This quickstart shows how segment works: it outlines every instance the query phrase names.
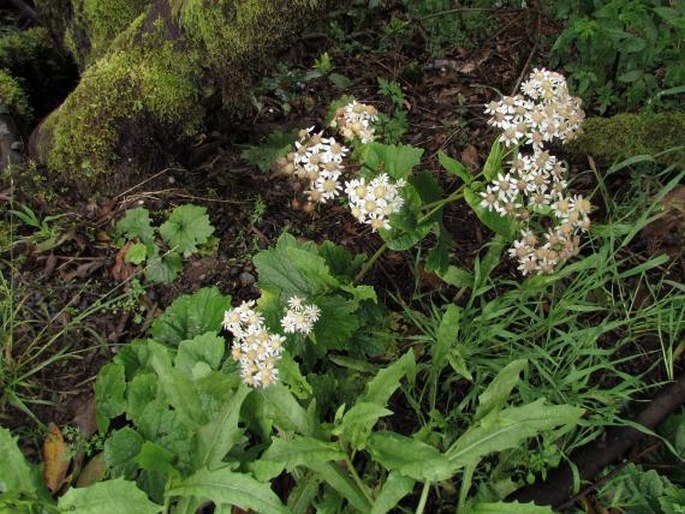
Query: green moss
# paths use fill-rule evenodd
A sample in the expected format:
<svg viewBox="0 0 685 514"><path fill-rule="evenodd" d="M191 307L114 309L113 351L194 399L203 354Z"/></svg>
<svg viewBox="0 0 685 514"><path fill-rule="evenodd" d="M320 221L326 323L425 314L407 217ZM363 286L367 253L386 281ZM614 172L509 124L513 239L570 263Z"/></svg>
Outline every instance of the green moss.
<svg viewBox="0 0 685 514"><path fill-rule="evenodd" d="M197 96L200 90L199 69L192 54L178 47L174 42L164 39L164 22L159 18L151 32L140 36L140 29L146 15L142 14L129 28L109 53L86 70L78 87L49 119L47 129L53 134L47 161L52 169L68 173L87 181L96 181L101 174L111 171L117 160L116 151L122 137L136 138L135 127L170 126L168 137L173 140L174 135L195 133L201 125L204 113ZM127 127L126 134L122 130L123 125Z"/></svg>
<svg viewBox="0 0 685 514"><path fill-rule="evenodd" d="M0 69L0 99L8 108L15 122L21 127L26 127L33 117L33 112L30 106L27 95L18 80L14 78L8 70L4 69Z"/></svg>
<svg viewBox="0 0 685 514"><path fill-rule="evenodd" d="M653 155L684 144L685 124L685 113L620 114L609 118L596 117L585 120L583 127L584 133L570 147L571 151L578 154L588 154L603 164L608 165L631 156L645 154ZM658 162L668 165L676 163L685 167L685 150L681 149L657 157Z"/></svg>
<svg viewBox="0 0 685 514"><path fill-rule="evenodd" d="M72 54L82 69L94 62L105 53L112 41L130 25L143 11L151 0L72 0L72 17L65 34L65 44Z"/></svg>

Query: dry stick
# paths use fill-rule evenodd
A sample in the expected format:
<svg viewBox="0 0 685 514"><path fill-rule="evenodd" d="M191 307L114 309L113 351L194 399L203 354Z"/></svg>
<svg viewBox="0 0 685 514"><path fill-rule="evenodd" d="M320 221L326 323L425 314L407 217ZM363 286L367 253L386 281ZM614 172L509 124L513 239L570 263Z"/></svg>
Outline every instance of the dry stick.
<svg viewBox="0 0 685 514"><path fill-rule="evenodd" d="M642 431L628 426L608 428L604 437L586 445L570 457L577 469L580 480L587 481L596 475L605 467L618 459L645 435ZM545 482L519 490L508 499L524 502L534 502L541 505L550 505L556 507L567 502L573 482L573 474L570 466L566 465L553 471ZM660 392L637 417L634 422L648 429L653 429L670 413L685 403L685 374Z"/></svg>

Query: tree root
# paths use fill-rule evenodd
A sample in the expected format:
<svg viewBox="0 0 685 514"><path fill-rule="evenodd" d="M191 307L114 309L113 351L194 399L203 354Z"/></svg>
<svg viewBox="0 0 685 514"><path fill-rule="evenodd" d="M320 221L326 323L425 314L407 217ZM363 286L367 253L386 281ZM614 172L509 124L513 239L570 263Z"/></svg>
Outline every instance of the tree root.
<svg viewBox="0 0 685 514"><path fill-rule="evenodd" d="M637 429L626 426L608 428L603 437L590 443L576 451L571 457L577 469L581 481L591 480L595 476L605 467L617 460L630 448L640 440L645 434ZM551 472L546 482L520 489L507 499L523 502L534 502L540 505L549 505L557 507L565 503L572 494L573 474L570 466L565 465ZM685 375L676 380L655 396L648 406L633 421L651 430L655 428L667 415L685 403Z"/></svg>

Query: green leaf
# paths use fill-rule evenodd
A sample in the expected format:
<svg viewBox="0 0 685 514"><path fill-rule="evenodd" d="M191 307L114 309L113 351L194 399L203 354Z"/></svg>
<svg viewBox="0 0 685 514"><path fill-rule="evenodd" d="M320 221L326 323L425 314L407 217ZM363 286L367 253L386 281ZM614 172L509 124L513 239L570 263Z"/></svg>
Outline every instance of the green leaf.
<svg viewBox="0 0 685 514"><path fill-rule="evenodd" d="M412 168L419 163L424 150L407 145L387 145L375 142L369 144L368 152L364 159L362 164L373 170L382 170L395 180L402 179L407 179Z"/></svg>
<svg viewBox="0 0 685 514"><path fill-rule="evenodd" d="M135 458L136 462L141 469L151 472L156 472L168 477L180 477L180 472L174 466L175 455L167 449L149 441L144 441L139 452Z"/></svg>
<svg viewBox="0 0 685 514"><path fill-rule="evenodd" d="M633 36L625 39L621 42L620 51L622 53L635 53L643 51L647 45L645 39L638 37Z"/></svg>
<svg viewBox="0 0 685 514"><path fill-rule="evenodd" d="M197 468L205 466L211 468L218 466L227 454L240 440L244 431L238 425L241 407L250 390L247 386L242 385L230 396L215 419L198 430L193 457Z"/></svg>
<svg viewBox="0 0 685 514"><path fill-rule="evenodd" d="M131 246L130 246L125 256L125 261L135 265L142 264L140 263L144 262L147 256L147 246L143 243L137 243Z"/></svg>
<svg viewBox="0 0 685 514"><path fill-rule="evenodd" d="M226 344L225 340L214 333L210 332L195 337L190 340L183 341L179 344L178 351L175 358L174 363L175 368L186 374L189 378L193 378L193 369L199 363L206 363L211 370L217 370L223 357Z"/></svg>
<svg viewBox="0 0 685 514"><path fill-rule="evenodd" d="M496 233L501 235L508 241L513 240L516 232L516 223L510 218L501 215L494 211L489 210L480 205L481 198L472 188L468 187L464 189L464 199L482 223Z"/></svg>
<svg viewBox="0 0 685 514"><path fill-rule="evenodd" d="M529 362L525 359L519 359L511 362L500 371L482 394L478 398L479 404L473 421L478 421L491 412L499 410L502 408L510 396L513 389L520 379L520 373L527 368Z"/></svg>
<svg viewBox="0 0 685 514"><path fill-rule="evenodd" d="M548 506L539 506L533 503L520 503L517 501L513 502L479 503L466 509L464 514L553 514L554 510Z"/></svg>
<svg viewBox="0 0 685 514"><path fill-rule="evenodd" d="M281 462L287 470L291 470L297 466L307 466L316 462L322 462L344 460L346 456L337 444L322 441L313 437L301 436L296 436L291 440L287 441L276 437L273 438L271 445L262 456L262 460Z"/></svg>
<svg viewBox="0 0 685 514"><path fill-rule="evenodd" d="M342 496L347 499L350 503L362 513L369 512L371 506L369 502L354 483L350 479L347 472L342 469L337 463L323 462L316 462L308 466L315 474L319 479L323 480Z"/></svg>
<svg viewBox="0 0 685 514"><path fill-rule="evenodd" d="M197 251L197 245L205 244L214 231L213 227L206 212L206 208L189 204L176 207L169 217L167 221L159 227L160 234L167 244L185 257L188 257Z"/></svg>
<svg viewBox="0 0 685 514"><path fill-rule="evenodd" d="M441 227L440 234L434 247L430 249L426 259L425 267L426 271L435 273L439 275L449 269L449 264L450 260L449 251L452 245L452 237L443 235L446 233Z"/></svg>
<svg viewBox="0 0 685 514"><path fill-rule="evenodd" d="M376 432L370 436L368 447L375 460L391 471L395 470L405 476L420 481L429 481L434 482L448 479L454 475L458 467L434 447L415 439L392 432Z"/></svg>
<svg viewBox="0 0 685 514"><path fill-rule="evenodd" d="M517 407L510 407L499 412L494 411L487 415L465 432L450 448L446 453L450 460L459 466L476 465L485 455L517 447L529 438L562 425L566 426L575 425L583 414L583 409L566 405L545 405L544 399L540 399L533 403Z"/></svg>
<svg viewBox="0 0 685 514"><path fill-rule="evenodd" d="M183 268L182 258L180 254L174 251L168 252L160 257L159 250L155 245L153 253L150 253L150 247L147 248L148 252L147 264L145 268L145 278L148 282L158 284L170 283L174 281Z"/></svg>
<svg viewBox="0 0 685 514"><path fill-rule="evenodd" d="M241 151L241 158L258 167L261 172L266 173L271 169L279 158L287 155L296 139L293 133L276 130L268 135L265 143L257 146L252 146Z"/></svg>
<svg viewBox="0 0 685 514"><path fill-rule="evenodd" d="M209 332L217 333L220 329L225 311L231 308L231 297L221 294L215 286L210 288L203 288L191 295L184 295L176 299L153 323L150 330L151 335L156 341L176 346L181 342Z"/></svg>
<svg viewBox="0 0 685 514"><path fill-rule="evenodd" d="M114 476L126 476L134 473L137 467L136 458L140 452L144 441L142 436L135 430L125 427L112 433L105 443L104 450L104 457L106 466Z"/></svg>
<svg viewBox="0 0 685 514"><path fill-rule="evenodd" d="M472 288L474 284L474 277L472 273L462 268L451 265L447 268L446 273L438 274L440 278L448 284L460 288Z"/></svg>
<svg viewBox="0 0 685 514"><path fill-rule="evenodd" d="M6 428L0 427L0 455L2 455L2 463L0 466L0 494L9 493L25 493L31 495L35 493L36 489L36 485L32 476L31 468L18 446L17 442L18 438L13 437L10 431Z"/></svg>
<svg viewBox="0 0 685 514"><path fill-rule="evenodd" d="M125 377L125 369L123 365L115 363L109 363L102 367L98 374L94 388L96 406L96 416L98 429L102 434L106 433L111 419L121 414L125 411L126 404L124 394L126 386Z"/></svg>
<svg viewBox="0 0 685 514"><path fill-rule="evenodd" d="M115 233L117 237L122 237L128 240L138 238L143 242L152 241L154 238L154 229L151 224L151 221L148 210L142 207L132 209L128 209L122 218L115 224Z"/></svg>
<svg viewBox="0 0 685 514"><path fill-rule="evenodd" d="M192 497L213 502L218 505L235 505L244 510L253 510L262 514L286 514L286 509L276 495L271 489L269 484L261 483L248 475L231 471L228 467L216 470L201 469L168 492L170 496Z"/></svg>
<svg viewBox="0 0 685 514"><path fill-rule="evenodd" d="M411 348L406 354L389 366L379 371L375 377L367 383L366 392L360 397L359 401L362 402L374 403L385 408L390 397L400 385L400 381L405 375L408 376L410 382L413 382L416 372L416 363L414 354Z"/></svg>
<svg viewBox="0 0 685 514"><path fill-rule="evenodd" d="M473 177L465 166L459 161L448 156L440 150L438 154L440 164L448 171L462 180L465 184L469 185L473 181Z"/></svg>
<svg viewBox="0 0 685 514"><path fill-rule="evenodd" d="M317 343L322 345L326 348L340 350L344 349L354 333L360 327L360 322L358 314L356 314L357 306L354 302L350 301L339 295L328 295L318 299L317 304L321 311L321 320L314 325L314 332Z"/></svg>
<svg viewBox="0 0 685 514"><path fill-rule="evenodd" d="M462 314L462 309L455 304L449 304L439 324L436 341L433 351L432 365L434 374L438 375L448 362L447 357L458 339L459 331L459 325Z"/></svg>
<svg viewBox="0 0 685 514"><path fill-rule="evenodd" d="M370 514L385 514L397 506L400 500L412 492L416 481L408 477L403 476L397 472L391 471L388 476L373 504Z"/></svg>
<svg viewBox="0 0 685 514"><path fill-rule="evenodd" d="M353 279L366 259L366 255L360 254L354 255L345 248L330 241L326 240L319 246L318 251L319 255L324 258L332 275L339 278Z"/></svg>
<svg viewBox="0 0 685 514"><path fill-rule="evenodd" d="M313 431L313 426L314 420L297 401L290 391L279 383L266 388L261 392L265 400L265 407L267 411L267 415L270 415L278 426L285 430L293 430L303 435L311 435Z"/></svg>
<svg viewBox="0 0 685 514"><path fill-rule="evenodd" d="M501 171L503 154L502 153L502 146L499 140L496 140L493 144L483 169L483 175L486 181L490 181Z"/></svg>
<svg viewBox="0 0 685 514"><path fill-rule="evenodd" d="M378 404L367 402L357 402L350 410L346 412L339 426L334 429L332 435L341 435L343 439L349 442L355 450L359 450L365 447L372 429L381 417L392 415L393 412Z"/></svg>
<svg viewBox="0 0 685 514"><path fill-rule="evenodd" d="M634 70L627 72L623 74L618 77L618 81L625 83L631 83L636 81L643 76L643 70L639 69L638 70Z"/></svg>
<svg viewBox="0 0 685 514"><path fill-rule="evenodd" d="M74 512L80 514L120 514L124 513L149 514L161 513L162 507L151 502L143 491L137 488L134 482L127 481L122 478L100 482L83 488L70 488L65 495L59 498L58 507L61 512Z"/></svg>

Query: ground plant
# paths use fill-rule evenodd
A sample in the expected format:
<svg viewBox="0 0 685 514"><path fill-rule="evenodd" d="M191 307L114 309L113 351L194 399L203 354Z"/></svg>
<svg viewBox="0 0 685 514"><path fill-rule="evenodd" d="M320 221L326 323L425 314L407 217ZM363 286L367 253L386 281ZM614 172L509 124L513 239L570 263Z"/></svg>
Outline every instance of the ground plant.
<svg viewBox="0 0 685 514"><path fill-rule="evenodd" d="M683 177L678 157L683 147L608 163L578 150L587 115L624 110L677 110L682 87L682 8L668 1L534 2L354 1L338 5L315 1L283 5L283 24L317 13L318 22L271 66L266 54L284 49L266 38L255 47L249 38L273 22L277 3L235 1L228 16L224 4L177 0L168 3L122 2L120 28L98 24L119 10L96 2L73 3L66 23L57 19L86 79L129 57L131 43L144 42L123 97L145 117L149 104L168 114L163 125L134 133L142 120L120 120L107 126L108 141L119 141L105 177L79 214L60 212L10 186L0 190L0 225L11 228L0 261L0 513L186 514L219 513L309 514L619 512L673 514L685 509L685 418L682 373L685 290L683 283ZM148 58L167 75L178 64L184 101L193 104L192 128L182 126L167 84L157 90L144 65ZM159 172L110 197L104 191L107 181L137 180L157 157L176 144L188 146L174 156L174 178ZM38 24L55 6L13 1L18 23ZM260 81L216 72L239 68L257 55L266 69ZM88 98L88 113L119 110L105 99ZM599 469L588 475L581 458L594 448ZM51 141L33 135L37 154ZM544 25L553 12L565 26ZM485 84L489 66L502 76ZM563 488L562 501L542 493ZM137 138L147 154L135 160ZM163 142L165 130L184 136ZM150 53L163 47L163 65ZM62 106L62 121L75 124ZM135 98L142 83L145 101Z"/></svg>

